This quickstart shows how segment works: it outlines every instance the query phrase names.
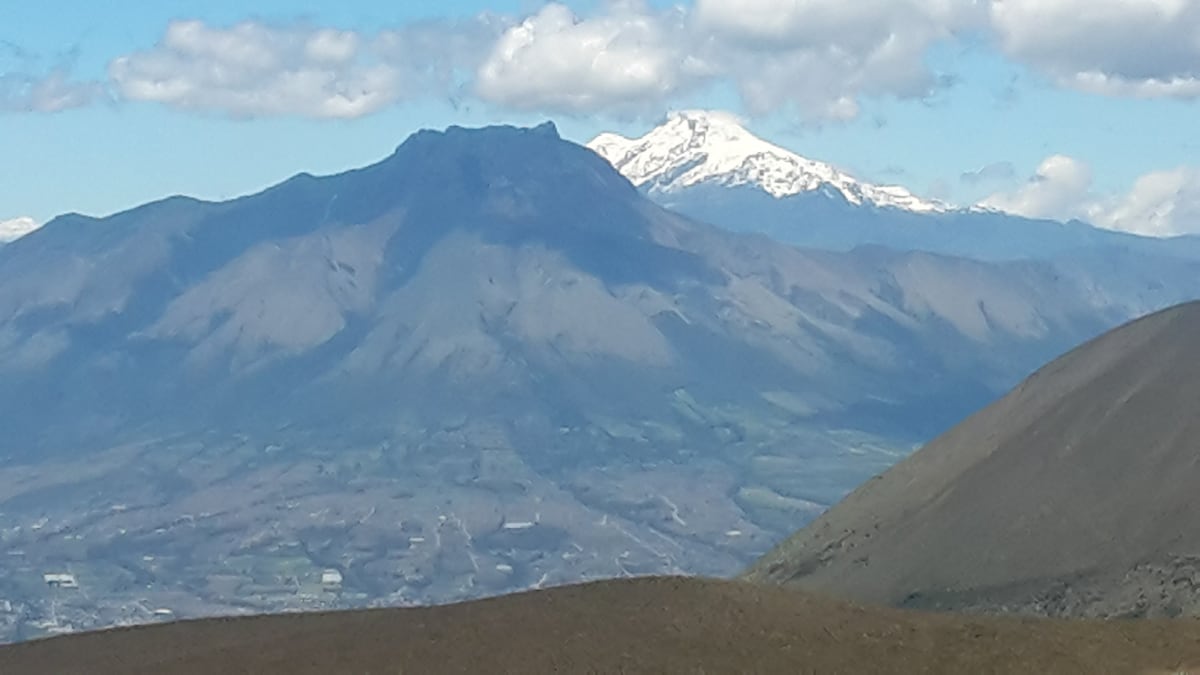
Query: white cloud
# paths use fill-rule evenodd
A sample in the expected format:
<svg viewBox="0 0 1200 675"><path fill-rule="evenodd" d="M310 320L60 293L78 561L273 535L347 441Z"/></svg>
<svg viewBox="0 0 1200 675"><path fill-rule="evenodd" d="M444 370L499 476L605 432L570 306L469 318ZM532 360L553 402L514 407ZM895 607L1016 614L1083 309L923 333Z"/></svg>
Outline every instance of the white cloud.
<svg viewBox="0 0 1200 675"><path fill-rule="evenodd" d="M104 87L97 82L82 82L73 80L66 68L56 68L46 73L37 75L18 72L0 73L0 110L23 112L34 112L51 113L84 106L104 97Z"/></svg>
<svg viewBox="0 0 1200 675"><path fill-rule="evenodd" d="M1011 192L995 194L985 200L981 205L991 208L1028 217L1062 220L1085 217L1087 213L1086 207L1091 195L1092 173L1090 167L1082 161L1063 155L1053 155L1042 161L1035 174L1026 184Z"/></svg>
<svg viewBox="0 0 1200 675"><path fill-rule="evenodd" d="M82 81L72 77L73 67L78 57L77 50L70 50L56 55L51 59L28 51L13 43L0 40L0 112L29 112L52 113L85 106L106 96L102 83L91 81Z"/></svg>
<svg viewBox="0 0 1200 675"><path fill-rule="evenodd" d="M1061 85L1099 94L1150 98L1163 97L1195 98L1200 95L1200 3L1193 0L991 0L990 19L1002 49L1008 56L1031 65L1047 74Z"/></svg>
<svg viewBox="0 0 1200 675"><path fill-rule="evenodd" d="M327 30L281 29L247 21L228 28L213 28L200 21L177 21L170 24L158 47L113 60L108 71L117 91L126 99L158 102L181 108L222 111L237 116L281 115L288 114L325 118L356 117L377 111L399 97L399 75L384 65L358 63L359 39L352 34Z"/></svg>
<svg viewBox="0 0 1200 675"><path fill-rule="evenodd" d="M173 21L156 47L114 59L108 67L113 86L123 99L158 102L178 108L221 112L239 117L290 115L318 118L355 118L374 113L398 101L424 95L447 94L452 72L462 59L451 50L476 48L481 31L486 39L487 25L483 18L471 23L423 23L370 36L336 29L301 26L275 26L247 20L230 27L213 27L199 20Z"/></svg>
<svg viewBox="0 0 1200 675"><path fill-rule="evenodd" d="M981 3L970 0L718 0L697 0L694 20L706 43L720 54L719 61L730 64L728 76L736 84L750 110L765 112L793 103L807 117L843 119L857 116L862 95L890 95L907 98L924 97L938 87L938 80L925 63L925 54L934 43L951 38L957 32L977 26L985 17Z"/></svg>
<svg viewBox="0 0 1200 675"><path fill-rule="evenodd" d="M483 99L518 109L554 110L576 113L631 106L645 107L659 103L697 81L704 69L700 61L689 52L679 13L654 14L639 2L611 3L604 14L582 20L570 8L558 3L547 4L540 11L504 32L477 73L476 90Z"/></svg>
<svg viewBox="0 0 1200 675"><path fill-rule="evenodd" d="M739 92L747 108L759 114L793 105L805 118L848 119L859 115L861 95L925 96L939 84L923 59L929 46L985 19L985 6L971 0L698 0L693 7L658 12L635 0L609 1L595 16L581 18L564 5L553 2L506 33L478 72L477 90L483 98L509 107L580 112L658 106L660 113L662 100L703 84L730 84Z"/></svg>
<svg viewBox="0 0 1200 675"><path fill-rule="evenodd" d="M9 243L18 239L38 229L42 225L32 218L26 217L20 217L12 219L0 221L0 243Z"/></svg>
<svg viewBox="0 0 1200 675"><path fill-rule="evenodd" d="M1024 185L1012 192L994 194L982 202L983 206L1028 217L1060 220L1081 219L1100 227L1150 236L1169 236L1200 233L1200 170L1187 167L1152 172L1139 177L1127 192L1116 194L1097 194L1093 189L1091 169L1084 161L1056 154L1044 160L1033 177Z"/></svg>
<svg viewBox="0 0 1200 675"><path fill-rule="evenodd" d="M1099 205L1094 216L1099 226L1153 236L1168 236L1184 234L1200 233L1200 170L1184 167L1177 169L1153 172L1140 177L1129 192Z"/></svg>
<svg viewBox="0 0 1200 675"><path fill-rule="evenodd" d="M223 27L196 20L172 21L154 47L119 56L109 63L107 85L119 100L156 102L176 108L250 117L290 115L318 118L353 118L369 115L399 101L422 96L458 96L464 92L509 109L578 113L638 111L658 114L694 88L725 85L740 93L746 108L757 114L790 107L809 119L848 119L858 116L863 96L921 97L938 87L938 79L923 62L928 47L987 16L982 0L698 0L661 11L644 0L606 0L582 17L560 2L551 2L523 20L485 14L466 20L417 22L372 34L306 25L281 26L251 20ZM0 80L0 106L7 97L9 108L52 110L84 104L105 92L99 84L77 85L57 71L39 81L21 80L19 99Z"/></svg>
<svg viewBox="0 0 1200 675"><path fill-rule="evenodd" d="M456 95L469 89L469 82L496 42L513 21L506 17L489 14L482 14L472 18L453 21L426 21L380 32L371 43L372 52L379 58L406 71L413 90L435 95L451 92Z"/></svg>
<svg viewBox="0 0 1200 675"><path fill-rule="evenodd" d="M714 32L735 36L751 44L817 48L830 47L859 53L872 52L892 36L909 40L913 35L893 35L903 29L915 29L920 33L948 34L949 30L977 23L982 17L983 5L973 0L860 0L851 4L840 0L696 0L696 19Z"/></svg>
<svg viewBox="0 0 1200 675"><path fill-rule="evenodd" d="M864 97L924 98L954 79L933 72L926 61L931 46L976 31L990 32L1001 52L1044 73L1061 86L1113 96L1200 98L1200 0L691 0L662 11L643 0L604 0L582 16L561 2L550 2L525 18L482 15L472 19L419 22L372 34L304 25L280 26L250 20L222 28L199 21L172 21L156 46L113 59L107 83L75 82L61 68L36 76L0 74L0 109L52 111L84 105L114 91L120 98L240 116L294 115L321 118L355 118L414 97L471 95L509 109L578 113L648 111L658 114L688 92L712 85L737 91L749 112L764 113L787 109L810 121L858 117Z"/></svg>

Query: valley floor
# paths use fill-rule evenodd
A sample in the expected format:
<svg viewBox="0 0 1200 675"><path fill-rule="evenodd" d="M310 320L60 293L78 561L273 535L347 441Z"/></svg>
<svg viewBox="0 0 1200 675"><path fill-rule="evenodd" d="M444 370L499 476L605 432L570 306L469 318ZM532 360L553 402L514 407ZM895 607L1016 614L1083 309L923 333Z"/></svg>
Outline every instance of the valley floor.
<svg viewBox="0 0 1200 675"><path fill-rule="evenodd" d="M66 633L173 620L299 611L435 605L600 579L655 575L729 576L737 573L779 540L898 457L867 435L790 432L730 445L725 457L699 456L682 448L639 440L630 456L595 449L596 462L549 471L531 466L523 452L495 442L481 448L470 424L464 431L422 434L410 443L328 444L292 431L267 438L171 437L93 452L88 461L50 460L29 464L0 462L0 644ZM77 587L51 587L46 578L69 573ZM330 569L341 578L332 587L321 580Z"/></svg>

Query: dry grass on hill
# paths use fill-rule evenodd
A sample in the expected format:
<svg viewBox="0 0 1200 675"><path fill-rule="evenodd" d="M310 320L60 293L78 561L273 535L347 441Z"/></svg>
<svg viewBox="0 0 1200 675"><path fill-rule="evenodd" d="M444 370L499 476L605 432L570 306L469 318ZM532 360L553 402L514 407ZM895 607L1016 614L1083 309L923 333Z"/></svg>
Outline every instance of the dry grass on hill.
<svg viewBox="0 0 1200 675"><path fill-rule="evenodd" d="M344 673L371 674L461 672L510 673L571 672L640 673L1045 673L1068 674L1185 672L1185 664L1200 664L1200 621L1069 622L937 615L857 607L792 590L734 582L670 578L601 582L444 607L200 621L64 637L0 648L0 673L104 674L109 673Z"/></svg>

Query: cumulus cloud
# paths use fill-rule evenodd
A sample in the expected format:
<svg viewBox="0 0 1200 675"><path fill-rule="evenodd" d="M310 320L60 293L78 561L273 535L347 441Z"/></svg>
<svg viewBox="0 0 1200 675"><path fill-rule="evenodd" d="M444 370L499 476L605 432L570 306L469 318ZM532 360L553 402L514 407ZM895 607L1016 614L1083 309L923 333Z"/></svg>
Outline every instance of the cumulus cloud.
<svg viewBox="0 0 1200 675"><path fill-rule="evenodd" d="M1167 236L1200 233L1200 169L1183 167L1170 170L1152 172L1139 178L1128 193L1109 199L1094 209L1098 212L1093 216L1099 226L1153 236Z"/></svg>
<svg viewBox="0 0 1200 675"><path fill-rule="evenodd" d="M695 23L708 44L721 54L721 61L731 64L729 74L751 110L765 112L793 103L809 117L852 118L859 113L859 98L863 95L891 95L907 98L925 97L949 80L937 78L925 63L925 54L934 43L978 26L985 17L983 6L973 0L768 0L696 0Z"/></svg>
<svg viewBox="0 0 1200 675"><path fill-rule="evenodd" d="M12 242L38 229L42 225L30 217L19 217L14 219L4 220L0 220L0 244Z"/></svg>
<svg viewBox="0 0 1200 675"><path fill-rule="evenodd" d="M982 202L983 206L1028 217L1062 220L1081 219L1103 228L1151 236L1169 236L1200 233L1200 170L1187 167L1152 172L1139 177L1128 191L1116 194L1097 194L1093 188L1092 171L1084 161L1061 155L1054 155L1043 161L1032 178L1016 190L993 195Z"/></svg>
<svg viewBox="0 0 1200 675"><path fill-rule="evenodd" d="M1200 3L1190 0L990 0L990 22L1002 49L1008 56L1031 65L1050 76L1061 85L1099 94L1140 97L1167 97L1194 98L1200 95Z"/></svg>
<svg viewBox="0 0 1200 675"><path fill-rule="evenodd" d="M610 4L606 13L593 18L581 19L567 6L553 2L503 34L478 72L476 90L482 98L511 108L584 112L632 106L642 107L658 103L698 81L707 69L699 58L689 52L680 12L653 13L640 2L619 2Z"/></svg>
<svg viewBox="0 0 1200 675"><path fill-rule="evenodd" d="M445 22L418 24L369 36L350 31L302 26L276 26L248 20L229 27L215 27L198 20L173 21L156 47L112 60L108 72L115 91L124 99L156 102L183 109L215 111L238 117L289 115L319 118L355 118L374 113L397 101L446 91L453 79L453 72L471 58L460 53L478 49L480 35L487 37L489 22L484 18L460 24Z"/></svg>
<svg viewBox="0 0 1200 675"><path fill-rule="evenodd" d="M750 112L763 113L791 107L808 119L848 119L858 116L864 96L927 97L954 80L931 71L925 59L931 46L967 33L990 32L1005 55L1046 73L1063 86L1110 95L1149 97L1200 97L1200 3L1193 0L797 0L697 0L668 11L653 10L639 0L612 0L584 19L555 2L507 31L479 71L477 90L484 98L510 107L590 112L641 102L649 106L690 87L714 84L734 87Z"/></svg>
<svg viewBox="0 0 1200 675"><path fill-rule="evenodd" d="M1092 173L1090 167L1084 162L1065 155L1053 155L1042 161L1033 177L1025 184L1012 192L998 193L986 199L982 204L987 207L1029 217L1063 220L1085 217L1087 213L1086 207L1091 195Z"/></svg>
<svg viewBox="0 0 1200 675"><path fill-rule="evenodd" d="M1008 181L1016 177L1016 170L1011 162L1004 161L988 164L976 170L962 173L959 179L964 183L970 185Z"/></svg>
<svg viewBox="0 0 1200 675"><path fill-rule="evenodd" d="M291 114L316 117L357 117L380 109L398 96L399 82L395 72L379 64L363 64L358 61L359 39L354 33L329 30L280 29L248 21L226 29L211 27L201 21L172 21L158 46L151 50L117 58L109 65L109 74L118 92L126 99L158 102L181 108L224 111L236 116Z"/></svg>
<svg viewBox="0 0 1200 675"><path fill-rule="evenodd" d="M73 50L59 56L56 63L49 65L43 62L36 56L11 43L0 42L0 111L15 112L36 112L51 113L84 106L103 97L105 93L103 85L97 82L80 81L71 77L71 66L77 56Z"/></svg>
<svg viewBox="0 0 1200 675"><path fill-rule="evenodd" d="M241 117L296 115L319 118L350 118L368 115L405 98L469 93L485 101L511 109L575 113L645 111L657 114L676 97L701 86L729 86L740 94L749 111L762 113L790 107L809 119L848 119L858 116L862 96L923 97L947 82L930 71L924 59L928 47L987 18L982 0L702 0L660 11L641 0L608 0L584 16L560 2L551 2L523 20L484 15L469 20L425 22L371 35L337 29L246 21L230 26L214 26L198 20L172 21L156 46L116 58L109 65L109 83L121 99L156 102L182 109L221 112Z"/></svg>
<svg viewBox="0 0 1200 675"><path fill-rule="evenodd" d="M45 75L34 75L7 73L0 76L0 109L12 112L31 112L52 113L85 106L104 97L104 88L100 83L73 81L66 71L57 69Z"/></svg>
<svg viewBox="0 0 1200 675"><path fill-rule="evenodd" d="M704 86L729 87L740 94L747 109L759 114L790 107L809 119L850 119L859 115L862 96L924 97L951 80L932 73L924 61L928 47L986 19L986 0L697 0L662 11L641 0L606 0L582 17L561 2L550 2L524 20L485 15L473 19L410 24L374 35L314 26L283 26L251 21L220 27L196 20L172 21L156 46L114 58L109 65L107 83L121 100L157 102L180 109L223 112L238 117L293 115L321 118L350 118L368 115L405 98L466 93L510 109L576 113L644 111L657 115L679 95ZM56 73L34 89L33 83L22 84L22 109L51 109L81 105L100 93L94 84L80 88Z"/></svg>
<svg viewBox="0 0 1200 675"><path fill-rule="evenodd" d="M582 19L563 4L553 3L506 32L479 73L477 89L483 98L512 107L588 112L632 105L652 106L677 93L706 84L732 84L750 110L760 114L793 105L805 118L848 119L859 115L861 95L925 96L945 82L930 71L923 58L931 45L983 20L983 6L973 0L708 0L698 0L692 8L657 11L636 0L609 1L597 15Z"/></svg>
<svg viewBox="0 0 1200 675"><path fill-rule="evenodd" d="M983 6L971 0L860 0L852 4L838 0L695 0L697 20L715 32L724 33L742 39L750 46L779 46L832 47L861 53L875 50L893 34L904 28L943 34L956 27L965 27L981 20Z"/></svg>
<svg viewBox="0 0 1200 675"><path fill-rule="evenodd" d="M435 20L414 23L398 28L381 31L371 43L372 53L385 62L406 70L414 90L422 86L435 93L442 93L454 87L463 88L466 81L474 76L474 72L490 52L492 46L513 23L511 19L498 15L482 14L471 18L456 20Z"/></svg>
<svg viewBox="0 0 1200 675"><path fill-rule="evenodd" d="M644 0L602 0L581 16L561 2L549 2L526 18L483 15L471 19L420 22L371 34L316 26L283 26L251 21L220 27L197 21L173 21L155 46L113 59L107 83L75 82L65 70L1 70L0 110L54 111L84 105L112 90L120 99L157 102L181 109L223 112L235 116L295 115L319 118L357 118L410 98L470 95L509 109L575 113L641 111L657 113L685 93L710 86L737 92L747 110L757 114L789 109L810 120L849 119L859 115L864 97L927 98L954 82L953 74L935 74L926 61L931 46L967 34L988 33L1002 53L1043 73L1063 86L1102 94L1141 97L1200 98L1200 2L1190 0L690 0L662 10Z"/></svg>

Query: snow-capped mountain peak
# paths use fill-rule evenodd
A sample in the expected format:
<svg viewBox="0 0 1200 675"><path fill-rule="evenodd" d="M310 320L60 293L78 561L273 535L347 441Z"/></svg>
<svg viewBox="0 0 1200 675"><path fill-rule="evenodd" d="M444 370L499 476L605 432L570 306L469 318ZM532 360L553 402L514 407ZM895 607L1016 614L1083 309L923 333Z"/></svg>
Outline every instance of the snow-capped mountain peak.
<svg viewBox="0 0 1200 675"><path fill-rule="evenodd" d="M945 204L919 198L901 186L881 186L864 183L828 164L803 157L755 136L732 114L712 111L683 111L670 114L665 123L639 138L631 139L612 133L600 134L587 146L605 158L633 183L654 193L668 193L701 184L733 186L755 185L778 199L827 187L835 190L851 203L896 208L917 212L943 211L949 209Z"/></svg>

